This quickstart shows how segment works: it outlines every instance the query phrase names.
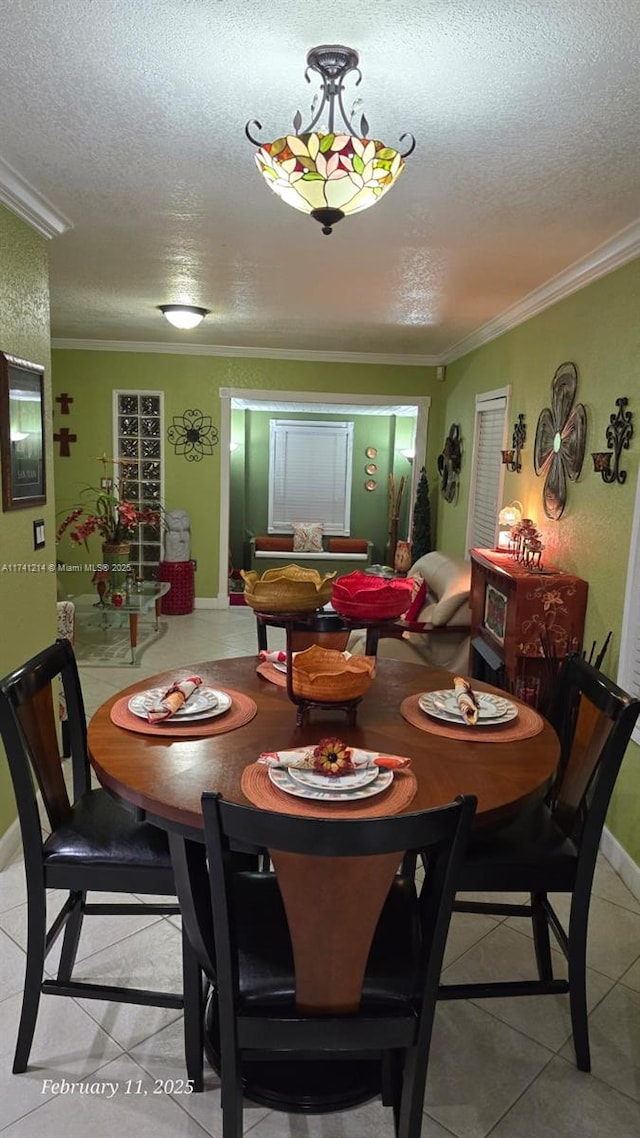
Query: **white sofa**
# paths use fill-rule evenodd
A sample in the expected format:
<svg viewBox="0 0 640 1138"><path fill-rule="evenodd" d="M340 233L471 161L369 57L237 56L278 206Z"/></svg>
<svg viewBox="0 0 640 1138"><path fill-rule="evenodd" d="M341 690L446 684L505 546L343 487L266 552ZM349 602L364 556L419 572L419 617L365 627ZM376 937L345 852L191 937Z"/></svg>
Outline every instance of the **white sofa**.
<svg viewBox="0 0 640 1138"><path fill-rule="evenodd" d="M469 603L471 576L470 561L437 551L424 554L409 570L408 576L422 578L426 584L426 594L423 605L410 629L415 629L415 622L426 625L424 631L396 629L392 635L382 635L378 648L378 656L444 668L466 675L468 670L471 612ZM353 652L364 652L364 633L354 631L349 640L348 649Z"/></svg>

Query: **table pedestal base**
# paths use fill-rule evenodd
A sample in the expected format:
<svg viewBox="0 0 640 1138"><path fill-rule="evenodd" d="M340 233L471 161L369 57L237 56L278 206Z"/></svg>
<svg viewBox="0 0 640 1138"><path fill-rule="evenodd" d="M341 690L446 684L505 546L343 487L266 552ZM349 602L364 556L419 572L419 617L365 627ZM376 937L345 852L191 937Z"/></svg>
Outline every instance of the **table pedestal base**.
<svg viewBox="0 0 640 1138"><path fill-rule="evenodd" d="M260 1061L248 1061L243 1064L242 1083L243 1093L250 1101L281 1112L304 1114L318 1114L344 1111L378 1097L381 1092L381 1059L347 1060L327 1059L320 1055L299 1059L286 1058ZM205 1016L205 1053L208 1061L215 1071L219 1073L217 1009L215 993L211 992L208 999Z"/></svg>

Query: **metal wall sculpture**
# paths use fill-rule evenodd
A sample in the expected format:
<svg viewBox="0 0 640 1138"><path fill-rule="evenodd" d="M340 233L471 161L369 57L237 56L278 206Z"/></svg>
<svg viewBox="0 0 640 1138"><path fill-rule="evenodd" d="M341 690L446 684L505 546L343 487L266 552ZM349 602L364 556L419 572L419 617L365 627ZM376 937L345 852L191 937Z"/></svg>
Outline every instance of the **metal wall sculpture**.
<svg viewBox="0 0 640 1138"><path fill-rule="evenodd" d="M581 472L585 451L587 418L584 404L574 404L577 387L577 371L574 362L565 362L558 367L554 375L551 386L552 393L551 408L543 408L537 423L534 451L534 467L536 475L545 477L543 492L543 505L546 516L552 520L559 520L566 506L567 480L577 481Z"/></svg>

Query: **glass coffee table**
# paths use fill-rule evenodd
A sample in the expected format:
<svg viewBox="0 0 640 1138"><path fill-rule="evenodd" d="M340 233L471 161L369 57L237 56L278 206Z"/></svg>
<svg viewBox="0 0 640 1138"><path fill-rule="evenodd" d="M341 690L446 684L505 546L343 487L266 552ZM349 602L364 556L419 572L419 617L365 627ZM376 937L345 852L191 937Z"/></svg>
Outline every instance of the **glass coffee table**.
<svg viewBox="0 0 640 1138"><path fill-rule="evenodd" d="M169 582L145 582L140 591L135 591L124 597L121 606L115 606L108 598L101 604L96 592L84 593L70 598L75 606L75 616L77 622L88 621L91 617L96 618L96 625L106 630L121 625L120 618L125 614L129 619L129 638L132 664L136 664L136 651L138 640L138 621L141 616L154 611L155 618L154 629L158 631L158 620L161 609L161 598L169 592L171 586Z"/></svg>

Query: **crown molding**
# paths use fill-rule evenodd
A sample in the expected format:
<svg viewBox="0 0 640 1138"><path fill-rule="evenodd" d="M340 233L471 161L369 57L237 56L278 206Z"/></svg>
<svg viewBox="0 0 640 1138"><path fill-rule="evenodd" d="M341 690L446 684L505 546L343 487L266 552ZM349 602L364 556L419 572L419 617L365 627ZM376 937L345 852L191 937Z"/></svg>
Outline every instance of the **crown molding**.
<svg viewBox="0 0 640 1138"><path fill-rule="evenodd" d="M632 260L640 254L640 219L620 231L585 257L580 259L496 317L445 350L439 363L447 364L494 339L543 311L568 296Z"/></svg>
<svg viewBox="0 0 640 1138"><path fill-rule="evenodd" d="M48 239L61 235L72 227L73 223L56 210L53 205L7 163L0 158L0 202Z"/></svg>
<svg viewBox="0 0 640 1138"><path fill-rule="evenodd" d="M183 344L156 342L94 340L78 340L67 338L51 338L52 349L170 354L240 358L247 358L336 363L427 367L436 366L440 357L427 355L339 352L197 344Z"/></svg>

